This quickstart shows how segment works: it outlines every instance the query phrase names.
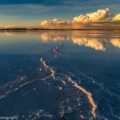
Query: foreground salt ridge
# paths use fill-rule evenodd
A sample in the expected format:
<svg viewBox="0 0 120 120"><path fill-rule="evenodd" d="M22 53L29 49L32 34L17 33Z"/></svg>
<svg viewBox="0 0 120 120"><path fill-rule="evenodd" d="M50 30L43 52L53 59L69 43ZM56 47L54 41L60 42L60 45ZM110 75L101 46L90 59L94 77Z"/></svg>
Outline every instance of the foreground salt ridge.
<svg viewBox="0 0 120 120"><path fill-rule="evenodd" d="M55 55L55 57L61 56L62 55L59 51L58 53L58 49L62 46L62 43L59 43L56 47L52 49L52 51Z"/></svg>
<svg viewBox="0 0 120 120"><path fill-rule="evenodd" d="M73 85L74 86L79 89L85 94L86 94L88 98L90 103L91 103L92 107L92 108L91 112L94 118L97 118L95 117L106 120L109 120L103 116L99 116L99 115L96 116L96 112L97 106L94 102L93 97L92 99L92 94L91 93L87 91L83 88L76 82L72 80L70 76L68 76L68 81L72 83ZM92 83L98 84L97 85L101 88L99 89L103 89L105 88L98 83L94 81L94 79L89 76L88 76L85 74L80 72L81 75L92 81ZM107 90L109 93L116 96L113 92L112 94L109 90ZM62 80L62 81L65 86L66 82ZM119 118L119 116L116 116L117 117L115 118ZM113 116L115 116L114 114L113 114L112 112ZM79 80L81 79L79 78L78 78ZM119 97L118 95L117 97Z"/></svg>
<svg viewBox="0 0 120 120"><path fill-rule="evenodd" d="M17 80L6 85L5 84L5 89L9 89L7 88L12 85L13 87L11 91L6 91L5 95L4 93L4 97L2 96L1 95L1 100L3 98L9 94L13 92L17 91L21 88L29 84L31 84L31 83L36 81L37 79L32 80L25 82L25 80L25 76L24 78L22 77ZM68 78L68 82L72 83L74 87L76 87L77 88L85 94L87 95L89 101L92 106L92 108L91 112L94 118L95 116L96 118L95 110L96 108L94 102L90 93L85 90L85 89L81 87L69 77ZM40 61L43 66L42 69L46 69L48 73L48 71L50 71L50 75L42 79L39 80L46 80L52 78L54 80L61 80L56 77L55 76L55 72L51 67L47 65L45 61L44 62L43 58L41 58ZM63 85L66 85L66 82L65 81L61 83L65 84ZM18 87L15 87L16 84L19 84ZM19 81L21 81L25 83L23 83L21 84ZM64 113L65 112L63 112L62 117ZM39 115L38 117L40 117Z"/></svg>
<svg viewBox="0 0 120 120"><path fill-rule="evenodd" d="M55 80L55 71L50 67L49 67L43 59L42 57L40 60L40 61L43 65L45 69L49 69L50 73L51 72L50 76L48 76L47 78L43 78L45 79L43 80L48 79L51 77Z"/></svg>
<svg viewBox="0 0 120 120"><path fill-rule="evenodd" d="M43 58L42 58L42 61L44 61L45 64L43 64L45 66L46 69L52 68L51 67L47 65L47 62L45 60L43 60ZM23 78L22 76L20 79L22 80ZM55 76L55 73L54 73L54 76ZM51 74L53 73L51 72ZM57 79L57 76L56 76ZM50 77L53 78L53 77ZM52 70L54 70L52 69ZM42 62L41 62L42 63ZM54 71L55 72L55 71ZM110 94L111 94L111 93Z"/></svg>
<svg viewBox="0 0 120 120"><path fill-rule="evenodd" d="M94 102L93 104L92 102L93 102L95 101L92 101L94 99L91 98L91 96L92 98L91 93L87 92L85 89L80 87L77 82L73 81L69 75L68 77L68 82L72 83L74 87L75 87L81 90L81 92L82 90L84 94L85 93L89 99L91 99L91 100L92 105L93 105L93 107L91 111L91 112L95 117L96 115L96 114L94 110L96 109L96 105L95 107ZM41 60L43 63L42 62L43 67L42 70L44 68L49 70L50 72L51 67L47 65L45 61L44 61L42 57ZM53 117L51 116L53 115L49 114L44 113L42 116L40 113L40 116L38 115L39 111L33 114L36 114L37 117L45 116L48 117ZM54 71L54 74L52 75L48 76L50 77L46 79L49 79L51 77L52 79L54 75L55 78L55 72L53 69L52 68L51 75L53 71ZM84 75L86 74L81 73L79 74L83 74L83 76L87 77L87 78L92 80L92 78L89 78L91 77ZM97 115L97 117L102 118L105 120L109 120L108 119ZM19 80L21 81L25 79L25 77L20 77ZM57 75L55 79L57 79L58 76ZM65 83L66 85L66 82Z"/></svg>
<svg viewBox="0 0 120 120"><path fill-rule="evenodd" d="M52 120L53 119L53 115L48 112L47 112L42 109L39 110L34 112L31 112L27 118L24 120L31 120L29 119L35 120L40 118L43 117L47 118Z"/></svg>
<svg viewBox="0 0 120 120"><path fill-rule="evenodd" d="M18 91L19 89L35 81L37 79L35 79L28 81L27 81L25 76L22 76L18 78L17 79L2 86L0 86L0 99L3 99L4 98L11 93L14 92Z"/></svg>
<svg viewBox="0 0 120 120"><path fill-rule="evenodd" d="M73 81L68 75L68 82L70 82L74 85L73 86L77 88L85 94L87 95L85 96L87 96L89 101L92 106L92 108L91 112L94 118L95 116L96 118L96 111L95 113L97 106L94 101L92 97L92 94L83 88L79 85L78 86L77 82ZM43 58L41 58L41 62L42 62L44 67L48 69L50 69L51 73L50 77L54 78L52 79L56 79L55 76L55 71L47 65L45 61L44 62Z"/></svg>
<svg viewBox="0 0 120 120"><path fill-rule="evenodd" d="M27 85L36 81L37 80L46 80L51 78L55 80L62 80L60 81L65 85L67 84L68 86L68 83L69 82L73 84L74 88L75 87L84 93L87 97L92 107L92 108L91 112L94 118L97 117L98 119L98 117L105 120L109 120L106 118L102 117L98 115L96 115L96 111L95 113L97 107L94 102L92 96L92 94L91 93L87 91L83 88L76 82L73 80L72 79L70 74L70 76L66 75L68 76L67 79L69 81L67 82L63 80L59 79L59 76L55 76L56 72L49 66L45 60L42 59L44 58L40 58L40 61L42 66L40 70L42 71L44 69L45 71L50 73L51 74L41 79L37 79L31 80L29 82L25 80L26 78L26 76L24 76L18 77L20 78L16 81L14 82L18 82L19 85L19 81L23 81L25 83L21 84L20 82L20 84L16 89L16 87L12 90L9 92L10 91L6 91L6 94L5 95L1 97L1 99L8 95L9 94L13 92L17 91L21 88ZM47 117L51 119L52 119L52 114L48 113L39 114L39 111L37 111L32 114L36 115L32 117L36 119L41 117L43 117L41 116ZM14 86L16 85L12 82L7 84L3 87L7 87L5 88L8 89L9 86ZM85 77L87 77L88 79L92 79L88 76L85 75L87 74L79 73L81 74ZM61 116L65 115L64 114L64 110L62 114L61 112ZM119 119L119 116L115 116L118 117ZM79 77L78 79L80 79ZM91 119L93 119L92 117Z"/></svg>
<svg viewBox="0 0 120 120"><path fill-rule="evenodd" d="M0 86L0 99L3 99L4 98L11 93L14 92L18 91L19 89L23 87L36 81L37 80L45 80L50 78L51 76L54 80L55 79L55 75L54 77L55 71L46 64L45 61L43 61L42 57L40 60L43 65L45 68L50 70L51 74L51 75L41 79L37 79L27 80L27 77L25 76L18 77L17 79L11 82L9 82L2 86Z"/></svg>
<svg viewBox="0 0 120 120"><path fill-rule="evenodd" d="M97 107L95 103L94 102L93 97L92 99L92 94L83 88L79 85L78 86L77 82L73 81L70 77L68 77L68 81L72 83L74 87L78 88L80 90L85 94L87 95L88 99L92 106L92 108L91 112L93 115L93 117L96 117L96 113L95 112Z"/></svg>
<svg viewBox="0 0 120 120"><path fill-rule="evenodd" d="M11 93L14 92L18 91L19 89L23 87L36 81L37 80L47 80L51 78L54 80L60 80L63 85L64 85L68 84L63 80L62 80L57 77L55 77L55 72L51 67L46 64L45 59L44 61L42 57L41 56L40 60L42 67L41 69L40 67L40 71L45 70L43 71L48 72L51 74L49 75L44 77L44 78L39 79L35 79L28 81L30 80L26 80L27 77L25 76L23 76L12 82L10 82L3 86L0 92L4 92L3 93L0 97L0 99L2 99ZM92 98L92 95L83 88L81 87L69 77L68 78L68 82L72 83L74 87L78 88L81 91L87 96L89 101L92 106L92 108L91 112L94 118L95 116L96 118L96 112L95 114L96 107L94 102ZM59 44L54 48L53 47L54 51L53 50L54 54L61 55L57 50L62 46L62 45L61 43ZM63 111L59 114L62 114L59 116L63 116L64 115L64 111ZM10 90L9 88L10 85ZM38 117L40 117L39 115ZM61 88L62 90L62 87Z"/></svg>
<svg viewBox="0 0 120 120"><path fill-rule="evenodd" d="M45 70L43 71L48 72L51 74L45 77L40 79L36 79L28 81L26 81L26 76L19 77L19 79L13 82L9 83L5 85L4 86L5 89L7 90L9 86L13 86L13 87L17 84L19 84L19 86L14 88L15 89L11 88L13 89L9 92L10 91L6 91L6 94L5 92L4 96L1 97L1 99L8 95L9 94L13 92L17 91L21 88L36 81L37 80L45 80L45 81L51 78L54 80L60 80L63 84L64 85L68 85L68 83L71 83L73 86L74 87L78 89L84 93L87 97L92 107L91 112L91 113L93 116L94 117L89 120L93 120L92 119L97 117L102 118L104 118L102 119L107 120L106 118L96 115L96 109L97 107L95 103L94 102L93 97L92 99L92 94L83 88L76 82L73 80L72 79L70 74L70 77L68 73L68 76L66 73L66 75L64 74L63 78L59 78L61 77L54 75L57 73L54 71L55 70L51 68L41 56L40 61L41 65L42 65L40 69L40 71L41 71ZM42 117L46 117L52 119L52 117L53 115L49 113L42 112L40 111L42 110L31 113L33 115L33 119L41 118ZM64 76L67 76L67 80L66 78L67 81L64 80ZM92 78L89 78L89 76L85 76L82 72L81 74L83 74L83 76L88 77L89 80L90 79ZM62 111L61 116L61 118L64 114L64 111ZM23 81L24 83L21 84L19 81ZM81 78L76 78L79 79Z"/></svg>

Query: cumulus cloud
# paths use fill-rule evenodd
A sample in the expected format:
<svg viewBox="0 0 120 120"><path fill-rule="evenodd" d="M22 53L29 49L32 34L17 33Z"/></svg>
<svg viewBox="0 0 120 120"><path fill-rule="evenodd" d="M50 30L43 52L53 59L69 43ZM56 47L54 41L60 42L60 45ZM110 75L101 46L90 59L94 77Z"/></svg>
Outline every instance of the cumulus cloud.
<svg viewBox="0 0 120 120"><path fill-rule="evenodd" d="M74 17L72 21L68 21L57 19L56 18L52 20L46 20L40 23L39 28L50 29L111 29L115 28L116 29L120 29L120 24L119 24L112 21L116 21L120 20L120 14L116 15L112 20L111 17L110 9L108 8L104 9L100 9L95 12L91 13L88 13L84 15L82 13L80 16Z"/></svg>
<svg viewBox="0 0 120 120"><path fill-rule="evenodd" d="M110 13L110 9L108 8L104 9L100 9L95 12L84 14L86 15L82 14L73 18L73 20L69 21L71 20L67 20L55 19L57 18L50 20L46 20L42 21L39 25L34 26L20 27L22 26L17 27L13 25L4 26L3 28L6 29L12 29L19 28L32 29L36 28L37 29L120 29L120 14L115 15L112 19L112 14Z"/></svg>
<svg viewBox="0 0 120 120"><path fill-rule="evenodd" d="M87 13L86 15L81 14L80 16L74 17L72 21L68 21L57 19L56 18L52 20L46 20L42 22L41 22L40 26L44 27L48 28L46 27L53 28L65 28L63 29L68 28L72 28L70 29L75 28L77 29L78 27L82 28L86 27L86 23L93 22L105 22L110 20L111 14L109 9L107 8L105 9L100 9L96 12L91 13ZM79 26L78 24L79 22Z"/></svg>
<svg viewBox="0 0 120 120"><path fill-rule="evenodd" d="M73 22L105 22L110 20L111 14L109 8L105 8L107 9L100 9L96 12L91 13L87 13L86 15L81 14L80 16L76 17L74 17Z"/></svg>
<svg viewBox="0 0 120 120"><path fill-rule="evenodd" d="M53 29L60 29L71 28L71 21L66 21L58 19L54 18L56 19L50 20L46 20L42 22L41 23L39 27L45 28L48 29L46 28Z"/></svg>

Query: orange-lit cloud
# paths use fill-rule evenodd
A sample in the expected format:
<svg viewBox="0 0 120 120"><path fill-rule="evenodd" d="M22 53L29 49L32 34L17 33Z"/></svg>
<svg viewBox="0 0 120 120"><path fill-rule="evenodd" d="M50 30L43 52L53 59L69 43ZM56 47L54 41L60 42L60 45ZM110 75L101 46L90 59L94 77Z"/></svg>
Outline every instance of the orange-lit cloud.
<svg viewBox="0 0 120 120"><path fill-rule="evenodd" d="M54 18L56 19L50 20L46 20L42 22L41 23L39 26L41 28L45 28L48 29L46 28L53 29L69 29L67 28L71 29L71 21L66 21L58 19Z"/></svg>
<svg viewBox="0 0 120 120"><path fill-rule="evenodd" d="M37 29L120 29L120 14L118 14L112 17L112 14L110 13L110 9L108 8L104 9L100 9L95 12L85 14L85 15L82 14L73 18L73 20L65 20L55 19L57 18L50 20L46 20L42 21L39 25L33 26L20 26L8 25L3 27L3 29L12 29L19 28L34 29L34 28Z"/></svg>
<svg viewBox="0 0 120 120"><path fill-rule="evenodd" d="M88 13L84 15L82 13L80 16L74 17L72 21L68 21L57 19L56 18L52 20L46 20L40 23L39 28L48 29L120 29L120 23L117 23L113 21L118 21L120 18L120 14L119 14L112 18L114 19L111 18L112 13L111 15L110 10L111 9L107 8L105 9L100 9L97 11L92 13Z"/></svg>
<svg viewBox="0 0 120 120"><path fill-rule="evenodd" d="M86 15L81 14L80 16L76 17L73 18L73 22L82 22L80 23L87 22L104 22L109 21L109 20L111 16L111 14L109 8L105 8L107 9L100 9L96 12L91 13L87 13Z"/></svg>

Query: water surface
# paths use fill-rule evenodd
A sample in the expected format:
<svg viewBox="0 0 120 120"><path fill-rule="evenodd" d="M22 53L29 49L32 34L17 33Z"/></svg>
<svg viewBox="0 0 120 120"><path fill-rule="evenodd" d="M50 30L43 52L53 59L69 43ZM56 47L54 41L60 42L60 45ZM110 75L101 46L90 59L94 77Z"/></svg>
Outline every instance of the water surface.
<svg viewBox="0 0 120 120"><path fill-rule="evenodd" d="M21 120L120 120L120 35L119 31L79 31L75 30L71 31L51 31L27 31L15 32L17 31L9 32L0 32L0 116L17 116L16 119Z"/></svg>

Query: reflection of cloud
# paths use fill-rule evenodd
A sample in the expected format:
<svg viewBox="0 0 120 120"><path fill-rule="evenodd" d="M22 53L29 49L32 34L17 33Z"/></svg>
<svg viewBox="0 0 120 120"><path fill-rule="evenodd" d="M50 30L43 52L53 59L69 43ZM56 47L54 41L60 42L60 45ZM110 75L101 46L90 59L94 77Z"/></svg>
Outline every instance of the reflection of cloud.
<svg viewBox="0 0 120 120"><path fill-rule="evenodd" d="M100 50L105 51L107 46L108 46L109 42L109 39L112 44L113 45L120 48L120 39L114 38L114 39L110 37L116 37L114 33L112 34L105 32L107 33L103 32L98 32L97 34L97 31L91 32L92 31L45 31L47 32L43 32L40 34L39 35L41 38L43 42L48 42L50 41L55 42L63 40L72 40L74 44L78 44L80 46L90 47L95 49L96 50ZM95 34L93 33L95 32Z"/></svg>
<svg viewBox="0 0 120 120"><path fill-rule="evenodd" d="M116 15L112 18L112 21L120 21L120 14L118 14Z"/></svg>
<svg viewBox="0 0 120 120"><path fill-rule="evenodd" d="M106 34L100 33L98 35L97 31L95 35L93 31L93 33L88 32L84 32L80 34L80 32L78 31L75 32L73 31L71 38L72 39L74 44L78 44L79 46L83 46L82 45L86 47L90 47L95 49L96 50L100 50L105 51L106 49L107 43L108 45L108 40L105 38L109 37L105 35Z"/></svg>
<svg viewBox="0 0 120 120"><path fill-rule="evenodd" d="M114 38L110 40L113 45L114 46L115 46L119 48L120 48L120 38Z"/></svg>
<svg viewBox="0 0 120 120"><path fill-rule="evenodd" d="M4 32L5 36L6 36L10 37L16 35L12 32L8 32L6 31Z"/></svg>
<svg viewBox="0 0 120 120"><path fill-rule="evenodd" d="M44 42L47 42L51 40L54 41L60 41L66 39L63 37L58 35L50 34L49 33L48 37L46 33L42 33L44 34L41 34L41 37Z"/></svg>
<svg viewBox="0 0 120 120"><path fill-rule="evenodd" d="M71 38L73 39L73 43L80 45L80 46L83 45L87 47L90 47L95 49L96 50L100 50L105 51L106 49L104 43L103 45L103 41L100 41L96 38L86 38L82 37L84 38Z"/></svg>
<svg viewBox="0 0 120 120"><path fill-rule="evenodd" d="M69 34L68 36L67 32L55 31L57 32L53 31L49 31L45 32L44 31L41 35L40 33L40 36L44 43L45 42L54 41L54 42L61 41L67 39L69 39ZM64 33L64 34L63 35L63 33Z"/></svg>
<svg viewBox="0 0 120 120"><path fill-rule="evenodd" d="M53 41L54 42L64 40L72 40L73 42L74 43L80 45L78 46L85 45L83 46L94 48L96 50L100 50L105 51L106 49L106 47L108 42L104 37L104 39L100 37L105 34L89 34L84 32L78 31L71 31L67 32L66 30L66 32L58 31L54 32L56 31L49 31L41 34L40 35L40 36L44 43L45 42Z"/></svg>
<svg viewBox="0 0 120 120"><path fill-rule="evenodd" d="M98 31L84 30L86 31L80 30L69 30L71 31L60 30L54 31L56 30L49 30L47 31L33 31L12 32L8 31L10 32L0 32L0 36L3 37L1 36L14 37L22 37L24 38L29 37L30 39L33 38L40 37L42 41L43 42L47 43L48 42L55 42L67 40L72 40L74 44L76 44L80 46L90 47L95 49L96 50L100 50L105 51L107 46L109 45L109 42L111 42L113 46L119 47L120 49L120 41L119 37L120 39L119 31Z"/></svg>
<svg viewBox="0 0 120 120"><path fill-rule="evenodd" d="M74 22L104 22L109 20L111 15L110 12L111 11L107 8L105 9L100 9L96 12L90 13L85 14L87 15L81 15L77 17L74 17L73 23Z"/></svg>

